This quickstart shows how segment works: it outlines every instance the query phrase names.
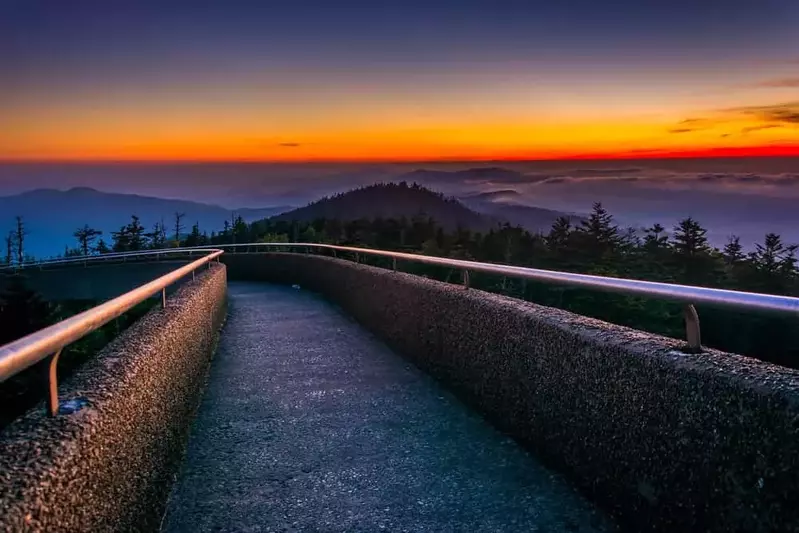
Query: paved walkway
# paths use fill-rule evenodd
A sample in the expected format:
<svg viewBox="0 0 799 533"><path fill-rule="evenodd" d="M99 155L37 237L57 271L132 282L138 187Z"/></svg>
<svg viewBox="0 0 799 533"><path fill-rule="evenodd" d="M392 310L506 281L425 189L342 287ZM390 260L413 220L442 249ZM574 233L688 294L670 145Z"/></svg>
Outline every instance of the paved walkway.
<svg viewBox="0 0 799 533"><path fill-rule="evenodd" d="M589 532L610 531L609 522L567 484L427 377L325 301L304 291L266 284L230 283L230 312L211 371L209 384L190 438L186 462L171 496L163 530L167 532L344 531L473 532L486 531Z"/></svg>

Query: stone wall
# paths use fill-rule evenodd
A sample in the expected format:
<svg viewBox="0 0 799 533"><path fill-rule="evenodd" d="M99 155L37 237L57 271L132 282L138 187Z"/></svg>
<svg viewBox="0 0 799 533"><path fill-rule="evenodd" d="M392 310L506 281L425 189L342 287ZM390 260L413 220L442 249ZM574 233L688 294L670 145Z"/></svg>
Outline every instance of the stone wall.
<svg viewBox="0 0 799 533"><path fill-rule="evenodd" d="M199 270L196 281L187 281L168 300L167 310L156 308L129 328L59 387L62 402L83 398L89 403L79 411L51 418L46 415L43 403L0 432L0 531L97 531L157 531L173 478L178 469L189 430L220 329L226 315L226 268L215 263L212 268Z"/></svg>
<svg viewBox="0 0 799 533"><path fill-rule="evenodd" d="M799 372L739 356L710 350L695 356L678 351L683 342L480 291L326 257L299 254L225 255L231 279L252 279L299 284L326 296L404 355L442 381L504 431L513 435L554 467L568 474L577 486L616 515L632 531L799 531Z"/></svg>

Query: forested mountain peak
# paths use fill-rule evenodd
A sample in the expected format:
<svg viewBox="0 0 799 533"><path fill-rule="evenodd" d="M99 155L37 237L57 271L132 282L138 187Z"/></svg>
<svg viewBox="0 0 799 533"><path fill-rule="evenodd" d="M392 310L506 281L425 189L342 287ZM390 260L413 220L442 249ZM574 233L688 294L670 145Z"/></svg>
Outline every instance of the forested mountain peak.
<svg viewBox="0 0 799 533"><path fill-rule="evenodd" d="M274 221L293 221L304 222L320 219L355 220L362 219L394 218L424 216L434 219L440 226L451 229L461 227L476 230L485 230L497 225L497 221L491 217L472 211L457 200L426 188L416 183L403 182L396 183L380 183L359 188L319 199L301 208L273 217Z"/></svg>

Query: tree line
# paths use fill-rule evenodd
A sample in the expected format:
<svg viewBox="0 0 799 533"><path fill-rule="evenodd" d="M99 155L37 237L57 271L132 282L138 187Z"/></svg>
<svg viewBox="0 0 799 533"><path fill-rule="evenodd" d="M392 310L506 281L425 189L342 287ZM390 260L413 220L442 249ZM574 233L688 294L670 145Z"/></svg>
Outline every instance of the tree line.
<svg viewBox="0 0 799 533"><path fill-rule="evenodd" d="M315 242L377 248L554 270L782 295L799 296L799 273L797 269L797 246L784 242L780 235L771 232L749 252L745 250L737 236L732 236L720 250L709 243L706 229L695 218L682 219L669 232L661 223L639 230L618 227L612 215L597 202L586 219L575 223L565 217L558 218L548 231L537 233L506 224L485 232L476 232L464 228L448 231L427 216L356 220L320 219L305 223L265 220L214 234L207 244L224 244L234 242ZM685 338L681 305L653 299L602 293L586 289L570 288L480 273L471 276L471 286L676 338ZM794 317L734 311L699 306L705 345L799 368L799 331ZM460 273L447 268L409 263L402 266L404 270L448 281L459 281ZM385 259L366 259L373 262L388 264Z"/></svg>
<svg viewBox="0 0 799 533"><path fill-rule="evenodd" d="M102 232L86 225L75 230L76 246L64 252L72 256L153 249L176 246L195 246L253 242L313 242L370 247L555 270L794 296L799 295L799 273L797 269L797 245L784 243L779 234L770 233L750 251L745 251L738 237L732 235L724 247L716 248L708 242L706 229L692 217L680 221L669 231L659 223L641 230L620 228L606 209L598 202L586 219L575 223L565 217L557 219L548 231L537 233L506 224L482 233L463 228L448 231L429 216L343 220L336 218L320 218L306 223L267 219L248 224L235 214L219 232L204 232L196 223L185 233L182 214L177 212L169 230L162 221L148 231L137 216L111 234L110 245L102 239ZM480 273L472 276L471 284L478 288L677 338L685 336L681 306L652 299L600 293L584 289L569 288ZM799 366L799 331L793 318L700 308L704 343L711 346L791 366ZM441 267L407 264L404 270L452 282L461 274ZM24 239L24 225L20 219L19 235ZM20 244L15 257L23 257Z"/></svg>

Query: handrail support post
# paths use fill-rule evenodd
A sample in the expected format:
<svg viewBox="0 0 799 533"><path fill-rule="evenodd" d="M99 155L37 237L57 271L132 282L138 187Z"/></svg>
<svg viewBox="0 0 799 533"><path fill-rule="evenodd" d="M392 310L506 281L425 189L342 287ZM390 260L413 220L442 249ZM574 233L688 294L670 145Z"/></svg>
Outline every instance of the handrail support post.
<svg viewBox="0 0 799 533"><path fill-rule="evenodd" d="M162 309L166 309L167 305L167 298L166 287L164 287L161 292L161 299Z"/></svg>
<svg viewBox="0 0 799 533"><path fill-rule="evenodd" d="M470 274L468 270L463 270L463 284L465 289L469 289L470 287Z"/></svg>
<svg viewBox="0 0 799 533"><path fill-rule="evenodd" d="M63 349L62 347L54 354L48 358L48 378L48 414L53 417L57 415L59 410L58 385L57 368L57 364Z"/></svg>
<svg viewBox="0 0 799 533"><path fill-rule="evenodd" d="M700 353L702 350L700 324L698 314L694 305L692 304L685 304L683 307L683 313L686 330L686 337L688 345L688 350L693 353Z"/></svg>

